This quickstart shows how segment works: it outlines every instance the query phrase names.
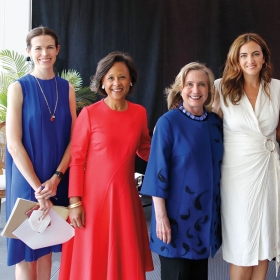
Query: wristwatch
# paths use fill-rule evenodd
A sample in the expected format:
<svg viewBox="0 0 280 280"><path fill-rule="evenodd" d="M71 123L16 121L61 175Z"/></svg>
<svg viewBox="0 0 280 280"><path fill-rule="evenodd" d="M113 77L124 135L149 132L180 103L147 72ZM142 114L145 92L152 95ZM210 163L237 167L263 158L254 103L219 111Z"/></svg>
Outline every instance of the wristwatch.
<svg viewBox="0 0 280 280"><path fill-rule="evenodd" d="M64 174L63 173L59 171L55 171L55 173L58 177L61 181L62 180L64 176Z"/></svg>

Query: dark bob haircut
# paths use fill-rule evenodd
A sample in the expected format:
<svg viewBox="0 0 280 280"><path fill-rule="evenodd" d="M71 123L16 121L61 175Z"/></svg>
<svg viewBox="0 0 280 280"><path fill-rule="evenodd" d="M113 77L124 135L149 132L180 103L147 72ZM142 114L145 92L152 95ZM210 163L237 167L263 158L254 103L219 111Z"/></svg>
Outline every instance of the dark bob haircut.
<svg viewBox="0 0 280 280"><path fill-rule="evenodd" d="M91 79L90 87L92 91L104 96L107 96L106 90L102 89L102 80L103 78L114 64L114 63L118 62L122 62L125 63L128 68L129 71L132 84L128 93L128 95L131 95L135 87L138 78L138 74L137 69L133 60L129 54L117 51L116 51L109 53L107 56L100 60L97 66L96 73Z"/></svg>

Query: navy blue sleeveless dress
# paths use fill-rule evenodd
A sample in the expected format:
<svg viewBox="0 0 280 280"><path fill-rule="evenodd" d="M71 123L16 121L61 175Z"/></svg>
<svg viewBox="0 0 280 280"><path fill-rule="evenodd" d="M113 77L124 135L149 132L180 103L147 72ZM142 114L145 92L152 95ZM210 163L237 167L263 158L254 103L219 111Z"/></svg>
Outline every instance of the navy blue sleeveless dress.
<svg viewBox="0 0 280 280"><path fill-rule="evenodd" d="M58 102L54 121L50 122L50 113L43 95L33 75L29 74L18 80L22 88L23 99L22 112L22 142L33 164L36 173L41 182L48 180L55 172L62 158L70 139L72 118L71 117L69 101L69 82L57 76L56 76L58 88ZM6 151L6 218L7 220L18 197L33 201L37 201L34 195L34 191L19 171L8 151ZM24 260L28 262L36 261L39 258L51 252L61 252L61 245L54 246L33 250L20 240L7 238L7 248L8 254L7 263L8 267ZM38 80L43 90L49 104L51 112L53 113L56 101L56 94L55 78L48 80ZM57 193L57 200L52 200L55 205L60 205L65 206L69 205L68 194L68 170L60 184L59 182Z"/></svg>

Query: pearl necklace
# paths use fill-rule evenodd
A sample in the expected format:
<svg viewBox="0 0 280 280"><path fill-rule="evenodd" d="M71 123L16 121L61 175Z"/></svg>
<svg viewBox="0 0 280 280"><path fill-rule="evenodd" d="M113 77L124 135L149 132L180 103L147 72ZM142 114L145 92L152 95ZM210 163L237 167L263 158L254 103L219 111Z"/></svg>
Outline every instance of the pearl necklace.
<svg viewBox="0 0 280 280"><path fill-rule="evenodd" d="M35 78L42 93L46 103L51 116L50 120L52 123L55 119L55 113L57 108L58 98L58 92L57 83L56 76L54 76L56 89L56 102L54 110L54 111L52 114L51 112L49 104L43 90L36 76L34 75Z"/></svg>
<svg viewBox="0 0 280 280"><path fill-rule="evenodd" d="M208 115L206 110L205 109L203 115L199 116L197 116L193 115L184 108L182 103L180 103L179 106L180 111L184 113L185 115L194 120L201 121L205 120L207 116Z"/></svg>

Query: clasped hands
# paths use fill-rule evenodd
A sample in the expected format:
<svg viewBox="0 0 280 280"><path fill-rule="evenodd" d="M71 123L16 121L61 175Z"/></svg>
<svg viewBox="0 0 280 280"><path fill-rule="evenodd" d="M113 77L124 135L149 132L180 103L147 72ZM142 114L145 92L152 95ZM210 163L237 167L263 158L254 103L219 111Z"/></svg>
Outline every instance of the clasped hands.
<svg viewBox="0 0 280 280"><path fill-rule="evenodd" d="M45 182L35 191L35 198L37 199L40 206L41 207L37 210L41 210L44 211L44 215L43 213L42 218L43 220L53 205L53 204L50 199L50 197L54 197L56 194L57 188L57 184L56 184L50 180L49 180Z"/></svg>

